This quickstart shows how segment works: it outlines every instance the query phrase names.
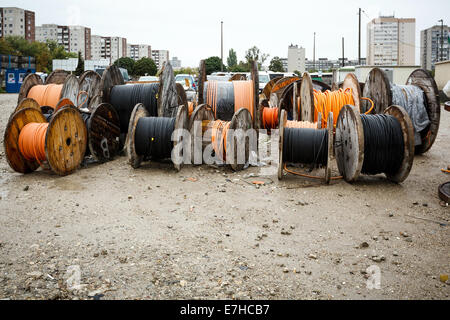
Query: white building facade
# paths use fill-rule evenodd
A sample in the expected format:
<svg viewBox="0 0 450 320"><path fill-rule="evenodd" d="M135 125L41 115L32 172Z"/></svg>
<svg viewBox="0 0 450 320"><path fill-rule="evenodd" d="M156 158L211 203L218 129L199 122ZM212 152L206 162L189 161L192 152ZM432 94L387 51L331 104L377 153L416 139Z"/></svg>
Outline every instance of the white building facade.
<svg viewBox="0 0 450 320"><path fill-rule="evenodd" d="M287 68L289 73L294 73L292 72L298 71L301 73L305 73L305 48L301 47L297 45L290 45L288 48L288 59Z"/></svg>
<svg viewBox="0 0 450 320"><path fill-rule="evenodd" d="M429 70L434 70L437 62L443 61L450 60L450 27L446 26L436 26L438 25L432 27L425 30L421 31L421 51L420 55L422 68Z"/></svg>

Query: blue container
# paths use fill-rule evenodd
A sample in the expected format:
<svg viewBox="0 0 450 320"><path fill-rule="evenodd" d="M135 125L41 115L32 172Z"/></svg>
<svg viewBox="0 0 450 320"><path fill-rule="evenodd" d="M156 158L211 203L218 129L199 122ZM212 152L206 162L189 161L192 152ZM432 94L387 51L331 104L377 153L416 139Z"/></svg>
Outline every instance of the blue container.
<svg viewBox="0 0 450 320"><path fill-rule="evenodd" d="M8 68L6 71L5 75L6 89L7 93L19 93L20 91L21 86L26 76L31 73L35 73L35 69L16 69Z"/></svg>

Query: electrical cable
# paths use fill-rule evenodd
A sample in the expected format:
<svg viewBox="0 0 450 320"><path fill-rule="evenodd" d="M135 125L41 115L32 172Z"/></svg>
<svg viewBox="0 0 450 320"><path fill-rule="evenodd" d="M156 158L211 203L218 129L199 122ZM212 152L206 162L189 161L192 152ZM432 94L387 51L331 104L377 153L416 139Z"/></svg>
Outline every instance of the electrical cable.
<svg viewBox="0 0 450 320"><path fill-rule="evenodd" d="M327 165L328 159L328 130L324 129L318 130L307 128L285 128L284 134L283 157L285 163L290 163L313 164L319 166L323 166Z"/></svg>
<svg viewBox="0 0 450 320"><path fill-rule="evenodd" d="M150 114L150 117L158 117L157 100L159 88L159 83L150 83L148 84L118 85L114 86L111 91L110 99L112 105L118 113L120 121L121 133L127 133L128 131L129 122L133 110L137 104L142 103Z"/></svg>
<svg viewBox="0 0 450 320"><path fill-rule="evenodd" d="M29 123L23 127L19 135L19 149L24 158L29 161L37 161L41 165L46 159L45 143L46 135L49 123Z"/></svg>
<svg viewBox="0 0 450 320"><path fill-rule="evenodd" d="M35 100L40 106L49 106L55 109L60 99L62 90L64 85L50 84L47 85L36 85L31 88L27 94L27 98L31 98Z"/></svg>
<svg viewBox="0 0 450 320"><path fill-rule="evenodd" d="M175 118L153 117L145 117L139 119L136 127L135 138L135 144L136 154L145 158L145 160L159 160L171 158L172 149L173 149L172 135L175 129Z"/></svg>
<svg viewBox="0 0 450 320"><path fill-rule="evenodd" d="M374 175L382 173L394 175L399 171L404 159L404 142L403 133L400 122L392 115L361 115L364 132L364 160L362 170L362 174Z"/></svg>

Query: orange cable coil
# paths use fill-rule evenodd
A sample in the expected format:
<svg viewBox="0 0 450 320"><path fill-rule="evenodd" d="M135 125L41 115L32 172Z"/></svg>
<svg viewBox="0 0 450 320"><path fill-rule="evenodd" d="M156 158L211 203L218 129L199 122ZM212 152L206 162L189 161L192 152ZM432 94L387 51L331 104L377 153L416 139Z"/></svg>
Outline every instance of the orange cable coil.
<svg viewBox="0 0 450 320"><path fill-rule="evenodd" d="M27 97L33 99L41 106L48 106L54 109L56 108L61 96L63 85L51 84L46 85L37 85L32 87L28 93Z"/></svg>

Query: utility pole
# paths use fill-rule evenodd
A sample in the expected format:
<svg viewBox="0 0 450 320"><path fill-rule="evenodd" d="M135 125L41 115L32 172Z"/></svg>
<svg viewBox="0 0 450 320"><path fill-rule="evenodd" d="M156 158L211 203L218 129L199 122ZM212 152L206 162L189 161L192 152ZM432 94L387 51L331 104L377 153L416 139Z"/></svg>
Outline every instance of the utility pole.
<svg viewBox="0 0 450 320"><path fill-rule="evenodd" d="M361 65L361 16L362 10L363 9L359 8L359 34L358 51L358 64Z"/></svg>
<svg viewBox="0 0 450 320"><path fill-rule="evenodd" d="M345 41L343 36L342 39L342 67L345 67Z"/></svg>
<svg viewBox="0 0 450 320"><path fill-rule="evenodd" d="M443 48L444 42L444 32L443 23L443 19L440 19L442 20L437 21L441 23L441 60L439 61L444 61L444 52Z"/></svg>
<svg viewBox="0 0 450 320"><path fill-rule="evenodd" d="M223 21L221 21L221 70L223 73L223 64L224 66L223 61Z"/></svg>
<svg viewBox="0 0 450 320"><path fill-rule="evenodd" d="M316 47L316 32L314 32L314 37L313 52L313 68L315 71L316 67L316 59L315 55Z"/></svg>

